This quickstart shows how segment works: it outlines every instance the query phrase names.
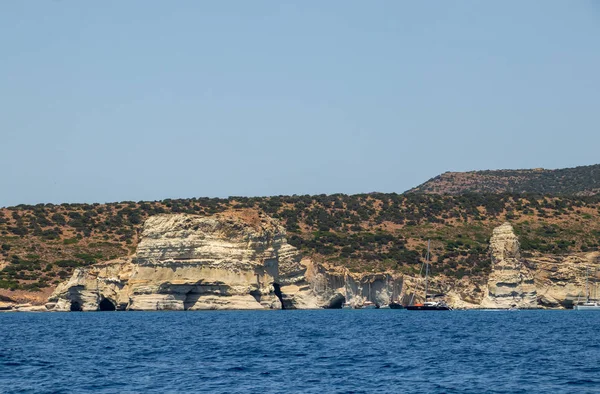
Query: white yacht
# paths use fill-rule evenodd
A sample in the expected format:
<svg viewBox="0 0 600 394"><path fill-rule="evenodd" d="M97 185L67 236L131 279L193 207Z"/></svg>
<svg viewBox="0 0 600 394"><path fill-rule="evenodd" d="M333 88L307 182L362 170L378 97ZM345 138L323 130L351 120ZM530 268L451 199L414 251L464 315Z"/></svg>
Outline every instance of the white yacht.
<svg viewBox="0 0 600 394"><path fill-rule="evenodd" d="M348 279L346 274L344 281L345 295L344 300L345 298L345 302L342 305L342 309L353 309L353 305L350 302L350 293L348 290Z"/></svg>
<svg viewBox="0 0 600 394"><path fill-rule="evenodd" d="M573 309L578 310L600 310L600 303L597 301L593 301L590 299L589 280L589 265L586 269L586 300L585 302L574 305Z"/></svg>
<svg viewBox="0 0 600 394"><path fill-rule="evenodd" d="M377 307L378 306L374 303L370 301L366 301L362 304L361 309L376 309Z"/></svg>
<svg viewBox="0 0 600 394"><path fill-rule="evenodd" d="M578 310L600 310L600 303L587 301L583 303L575 305L573 309Z"/></svg>
<svg viewBox="0 0 600 394"><path fill-rule="evenodd" d="M371 301L370 302L371 296L371 284L369 279L368 285L368 289L367 300L363 302L363 303L360 307L360 309L376 309L378 308L377 304Z"/></svg>

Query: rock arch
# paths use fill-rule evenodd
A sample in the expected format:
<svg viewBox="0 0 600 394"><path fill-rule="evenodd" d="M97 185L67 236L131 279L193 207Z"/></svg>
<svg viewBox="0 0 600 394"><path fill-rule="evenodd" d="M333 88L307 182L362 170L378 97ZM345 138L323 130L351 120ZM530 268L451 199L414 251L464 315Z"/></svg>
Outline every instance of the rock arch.
<svg viewBox="0 0 600 394"><path fill-rule="evenodd" d="M324 308L329 309L341 309L343 305L346 301L346 299L344 295L337 293L332 297L324 307Z"/></svg>
<svg viewBox="0 0 600 394"><path fill-rule="evenodd" d="M116 308L115 304L108 299L107 298L103 298L101 302L99 304L99 311L114 311L117 309Z"/></svg>
<svg viewBox="0 0 600 394"><path fill-rule="evenodd" d="M279 300L281 304L281 308L282 310L286 309L283 298L283 293L282 293L280 284L276 283L273 283L274 293L277 297Z"/></svg>

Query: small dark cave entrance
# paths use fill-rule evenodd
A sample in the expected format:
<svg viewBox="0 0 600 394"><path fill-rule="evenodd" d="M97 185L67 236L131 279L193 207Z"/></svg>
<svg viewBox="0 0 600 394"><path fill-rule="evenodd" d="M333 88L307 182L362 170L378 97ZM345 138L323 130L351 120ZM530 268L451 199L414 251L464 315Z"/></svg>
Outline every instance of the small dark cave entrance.
<svg viewBox="0 0 600 394"><path fill-rule="evenodd" d="M328 309L342 309L343 304L347 301L346 300L344 296L340 296L342 297L336 297L332 300L327 308Z"/></svg>
<svg viewBox="0 0 600 394"><path fill-rule="evenodd" d="M116 309L115 305L109 300L105 298L103 298L99 305L99 310L102 311L115 311Z"/></svg>
<svg viewBox="0 0 600 394"><path fill-rule="evenodd" d="M75 301L72 301L70 307L70 311L73 312L81 312L82 310L82 308L79 302Z"/></svg>
<svg viewBox="0 0 600 394"><path fill-rule="evenodd" d="M574 304L573 300L569 300L566 299L562 301L561 300L560 305L561 305L566 309L572 309L574 308Z"/></svg>
<svg viewBox="0 0 600 394"><path fill-rule="evenodd" d="M283 299L283 293L281 292L281 288L280 284L276 283L273 283L274 292L277 297L280 301L282 310L286 309L285 306Z"/></svg>
<svg viewBox="0 0 600 394"><path fill-rule="evenodd" d="M250 293L248 293L254 297L256 301L260 303L261 298L261 294L259 290L257 289L250 291Z"/></svg>

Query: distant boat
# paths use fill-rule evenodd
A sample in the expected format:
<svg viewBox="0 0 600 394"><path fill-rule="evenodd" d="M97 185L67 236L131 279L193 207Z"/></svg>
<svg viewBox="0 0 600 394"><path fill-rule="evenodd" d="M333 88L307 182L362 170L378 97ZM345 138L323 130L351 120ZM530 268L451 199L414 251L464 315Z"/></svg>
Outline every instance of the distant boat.
<svg viewBox="0 0 600 394"><path fill-rule="evenodd" d="M593 301L590 299L589 282L589 267L590 266L586 267L586 301L580 304L578 304L574 305L573 309L578 310L600 310L600 305L597 301Z"/></svg>
<svg viewBox="0 0 600 394"><path fill-rule="evenodd" d="M392 285L391 298L389 303L386 305L380 306L380 309L403 309L403 306L399 303L394 301L395 297L394 296L395 291L394 290L395 287L393 283ZM389 277L387 277L386 283L386 287L389 294Z"/></svg>
<svg viewBox="0 0 600 394"><path fill-rule="evenodd" d="M363 302L363 303L360 307L360 309L377 309L378 307L378 305L373 302L368 299L370 299L371 287L370 280L368 284L368 289L367 300Z"/></svg>
<svg viewBox="0 0 600 394"><path fill-rule="evenodd" d="M397 297L396 296L396 287L394 283L392 285L392 291L391 300L389 304L390 309L404 309L404 305L403 307L400 302L395 301Z"/></svg>
<svg viewBox="0 0 600 394"><path fill-rule="evenodd" d="M428 292L428 283L430 251L430 241L428 240L427 246L427 250L426 259L424 263L425 273L425 302L416 304L412 304L412 299L414 299L414 293L411 300L411 305L407 305L405 308L408 310L427 310L434 311L451 310L450 306L449 306L442 300L432 301L428 301L429 298L437 298L444 295L443 294L429 295Z"/></svg>
<svg viewBox="0 0 600 394"><path fill-rule="evenodd" d="M370 301L366 301L362 304L361 309L377 309L377 305L374 303Z"/></svg>
<svg viewBox="0 0 600 394"><path fill-rule="evenodd" d="M574 308L576 310L600 310L600 305L598 302L594 302L588 301L590 302L583 302L585 303L575 305Z"/></svg>
<svg viewBox="0 0 600 394"><path fill-rule="evenodd" d="M342 305L342 309L351 309L353 308L352 304L349 303L351 302L344 302Z"/></svg>
<svg viewBox="0 0 600 394"><path fill-rule="evenodd" d="M427 302L411 305L404 307L408 310L431 310L440 311L451 310L451 308L443 301L425 301Z"/></svg>
<svg viewBox="0 0 600 394"><path fill-rule="evenodd" d="M350 299L348 290L347 285L348 281L347 280L347 276L346 274L344 286L345 288L345 301L342 305L342 309L353 309L353 307L351 303L350 304Z"/></svg>

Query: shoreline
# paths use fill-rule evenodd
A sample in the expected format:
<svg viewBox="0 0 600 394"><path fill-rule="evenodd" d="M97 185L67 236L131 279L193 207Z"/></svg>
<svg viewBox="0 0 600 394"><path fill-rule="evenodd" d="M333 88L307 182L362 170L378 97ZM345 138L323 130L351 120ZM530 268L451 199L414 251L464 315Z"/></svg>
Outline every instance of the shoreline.
<svg viewBox="0 0 600 394"><path fill-rule="evenodd" d="M115 312L120 313L155 312L206 312L223 311L238 312L261 311L296 311L339 310L349 310L340 308L315 308L293 309L240 309L209 309L187 310L134 310L112 311L57 311L48 309L44 306L24 305L10 308L0 307L0 313L86 313L86 314ZM499 308L456 308L449 311L458 311L463 312L468 311L495 312L508 311L512 312L521 311L572 311L576 309L572 308L570 309L564 308L543 308L521 308L517 309ZM351 309L352 311L373 310L378 310L382 308L375 309ZM396 309L396 314L399 311L406 311L406 309ZM394 309L383 308L384 311L391 311Z"/></svg>

